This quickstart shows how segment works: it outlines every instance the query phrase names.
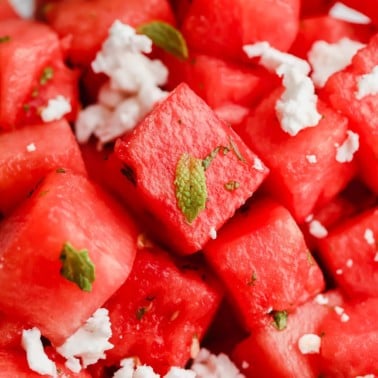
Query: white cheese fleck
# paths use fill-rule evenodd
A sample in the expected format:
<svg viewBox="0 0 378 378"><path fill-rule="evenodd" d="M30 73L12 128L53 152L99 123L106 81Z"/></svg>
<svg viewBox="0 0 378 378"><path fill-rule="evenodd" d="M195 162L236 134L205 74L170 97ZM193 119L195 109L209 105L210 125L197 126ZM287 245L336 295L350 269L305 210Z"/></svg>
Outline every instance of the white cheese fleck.
<svg viewBox="0 0 378 378"><path fill-rule="evenodd" d="M352 259L348 259L346 262L346 266L349 268L351 268L353 265L353 260Z"/></svg>
<svg viewBox="0 0 378 378"><path fill-rule="evenodd" d="M361 376L357 376L354 378L376 378L376 375L374 374L366 374L368 375Z"/></svg>
<svg viewBox="0 0 378 378"><path fill-rule="evenodd" d="M80 359L83 367L96 363L100 359L105 359L105 351L113 348L113 344L110 343L109 340L112 334L110 320L108 314L108 310L104 308L99 308L86 322L86 323L67 339L63 345L59 346L56 351L68 360L67 368L78 366L75 361Z"/></svg>
<svg viewBox="0 0 378 378"><path fill-rule="evenodd" d="M293 55L279 51L271 47L268 42L260 42L255 44L243 46L243 49L249 58L260 57L260 64L269 70L275 72L278 76L283 78L282 82L285 90L281 97L277 102L275 107L276 113L281 125L282 130L293 136L302 130L309 127L314 127L319 123L321 116L317 109L317 97L313 83L309 77L310 67L306 61L298 58Z"/></svg>
<svg viewBox="0 0 378 378"><path fill-rule="evenodd" d="M44 375L49 375L55 377L57 376L57 372L55 363L49 359L44 350L43 345L41 339L41 333L38 328L34 327L34 328L22 331L22 337L21 342L22 346L26 352L26 356L29 368L33 371L39 374Z"/></svg>
<svg viewBox="0 0 378 378"><path fill-rule="evenodd" d="M33 152L36 151L36 147L34 143L31 143L26 146L26 150L29 152Z"/></svg>
<svg viewBox="0 0 378 378"><path fill-rule="evenodd" d="M263 172L264 170L264 166L261 160L257 157L255 157L253 161L253 165L252 167L256 170L260 172Z"/></svg>
<svg viewBox="0 0 378 378"><path fill-rule="evenodd" d="M217 238L217 231L215 227L211 227L209 234L209 237L214 240Z"/></svg>
<svg viewBox="0 0 378 378"><path fill-rule="evenodd" d="M171 367L167 374L163 377L166 378L196 378L196 374L194 371L186 369L182 369L177 367Z"/></svg>
<svg viewBox="0 0 378 378"><path fill-rule="evenodd" d="M359 147L359 135L349 130L347 130L347 137L343 143L339 146L337 148L336 157L336 161L340 163L344 163L352 161L353 159L354 154L358 151Z"/></svg>
<svg viewBox="0 0 378 378"><path fill-rule="evenodd" d="M151 366L141 365L142 366L138 366L133 374L132 378L160 378L160 376L154 372L153 368Z"/></svg>
<svg viewBox="0 0 378 378"><path fill-rule="evenodd" d="M41 119L45 122L49 122L62 119L61 118L65 115L71 112L72 108L69 99L68 99L61 95L59 95L55 98L49 99L46 107L43 108L41 112Z"/></svg>
<svg viewBox="0 0 378 378"><path fill-rule="evenodd" d="M314 218L314 214L310 214L305 218L305 222L307 223L311 222Z"/></svg>
<svg viewBox="0 0 378 378"><path fill-rule="evenodd" d="M374 262L378 262L378 253L377 251L374 257Z"/></svg>
<svg viewBox="0 0 378 378"><path fill-rule="evenodd" d="M343 313L340 318L341 322L348 322L350 318L349 315L348 315L345 313Z"/></svg>
<svg viewBox="0 0 378 378"><path fill-rule="evenodd" d="M328 297L326 297L326 296L322 294L318 294L314 299L315 302L320 305L327 305L329 302Z"/></svg>
<svg viewBox="0 0 378 378"><path fill-rule="evenodd" d="M338 275L342 275L343 274L343 270L340 268L338 269L334 272Z"/></svg>
<svg viewBox="0 0 378 378"><path fill-rule="evenodd" d="M26 19L30 19L33 18L34 13L36 6L36 1L34 0L9 0L10 5L11 5L19 16Z"/></svg>
<svg viewBox="0 0 378 378"><path fill-rule="evenodd" d="M375 243L375 239L374 234L372 229L368 228L367 228L364 233L364 238L369 245L374 245Z"/></svg>
<svg viewBox="0 0 378 378"><path fill-rule="evenodd" d="M298 345L299 349L302 354L315 354L320 352L321 340L321 339L318 335L314 334L304 334L304 335L300 337L298 341Z"/></svg>
<svg viewBox="0 0 378 378"><path fill-rule="evenodd" d="M359 49L360 49L366 46L359 42L347 38L343 38L335 43L328 43L322 40L316 41L312 46L308 54L308 58L313 70L311 76L314 83L317 87L323 87L330 76L348 66L351 62L353 57Z"/></svg>
<svg viewBox="0 0 378 378"><path fill-rule="evenodd" d="M333 18L353 23L362 24L367 24L371 23L371 19L364 14L352 8L351 8L340 2L336 2L332 7L329 12L329 16Z"/></svg>
<svg viewBox="0 0 378 378"><path fill-rule="evenodd" d="M336 306L335 305L334 310L338 316L339 315L340 315L344 313L344 308L343 308L340 306Z"/></svg>
<svg viewBox="0 0 378 378"><path fill-rule="evenodd" d="M317 162L317 156L314 154L308 154L305 156L307 161L311 164L316 164Z"/></svg>
<svg viewBox="0 0 378 378"><path fill-rule="evenodd" d="M120 361L120 365L121 367L114 373L113 378L132 378L134 370L135 362L133 358L125 358Z"/></svg>
<svg viewBox="0 0 378 378"><path fill-rule="evenodd" d="M202 348L193 363L191 368L196 374L196 378L245 378L244 374L241 374L239 370L235 365L229 358L228 356L222 353L217 356L213 354L205 348Z"/></svg>
<svg viewBox="0 0 378 378"><path fill-rule="evenodd" d="M321 222L315 219L314 219L310 221L309 226L309 233L313 236L320 239L325 237L329 234L328 233L327 229L323 226Z"/></svg>
<svg viewBox="0 0 378 378"><path fill-rule="evenodd" d="M371 95L375 95L378 94L378 65L374 67L370 73L364 74L358 77L357 78L357 90L355 94L356 99L360 100L367 96Z"/></svg>

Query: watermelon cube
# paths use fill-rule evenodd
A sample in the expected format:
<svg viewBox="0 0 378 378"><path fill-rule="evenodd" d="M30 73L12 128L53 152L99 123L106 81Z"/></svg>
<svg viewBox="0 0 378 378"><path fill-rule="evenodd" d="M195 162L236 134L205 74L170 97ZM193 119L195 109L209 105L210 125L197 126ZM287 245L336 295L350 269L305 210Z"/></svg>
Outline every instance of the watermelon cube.
<svg viewBox="0 0 378 378"><path fill-rule="evenodd" d="M195 357L199 350L199 343L207 329L220 303L223 292L219 284L203 266L203 262L180 259L175 261L166 253L151 245L138 251L131 274L124 284L104 305L109 311L109 315L112 325L113 336L110 341L114 346L107 354L107 363L111 362L116 363L121 359L127 357L136 357L144 364L152 366L156 372L164 375L171 366L178 366L183 367L191 357Z"/></svg>
<svg viewBox="0 0 378 378"><path fill-rule="evenodd" d="M233 130L218 118L210 108L185 84L181 84L136 127L132 133L117 141L115 149L116 154L123 163L134 186L137 197L142 198L145 208L155 217L156 221L169 232L161 235L165 244L169 245L179 253L186 254L200 250L211 237L216 237L216 232L256 190L267 174L267 170L258 157L247 147ZM134 201L132 192L128 201Z"/></svg>
<svg viewBox="0 0 378 378"><path fill-rule="evenodd" d="M241 369L242 373L249 377L269 378L273 377L278 378L290 378L294 377L309 378L315 378L319 377L319 353L302 353L305 351L299 348L301 338L306 337L305 335L315 335L314 339L320 341L321 335L319 327L321 326L323 320L330 312L334 312L334 307L343 305L343 299L339 292L333 291L322 294L300 306L292 313L288 315L284 329L279 330L274 323L269 324L264 327L257 329L253 334L237 345L233 352L233 358L237 363Z"/></svg>
<svg viewBox="0 0 378 378"><path fill-rule="evenodd" d="M358 153L360 174L368 186L376 193L378 193L378 117L375 110L378 105L378 94L376 89L370 88L368 83L375 83L377 74L378 56L378 35L375 35L364 49L359 50L354 57L350 66L343 70L332 75L328 80L324 88L324 96L336 110L347 116L350 121L350 127L360 136L360 147Z"/></svg>
<svg viewBox="0 0 378 378"><path fill-rule="evenodd" d="M130 272L136 251L137 231L133 223L124 210L101 190L89 182L85 177L59 170L48 175L32 196L28 199L0 224L0 257L1 261L0 278L0 308L4 313L18 318L26 323L39 328L42 334L56 346L60 345L90 317L123 283Z"/></svg>
<svg viewBox="0 0 378 378"><path fill-rule="evenodd" d="M343 292L352 298L360 296L371 296L378 297L378 206L341 223L324 238L319 241L319 254L327 269Z"/></svg>
<svg viewBox="0 0 378 378"><path fill-rule="evenodd" d="M26 127L10 132L0 134L0 144L2 147L0 150L0 213L6 215L27 197L38 183L42 179L51 171L64 167L81 174L85 174L85 169L77 143L69 125L65 120L61 120L52 123L48 125L42 124Z"/></svg>
<svg viewBox="0 0 378 378"><path fill-rule="evenodd" d="M340 162L336 160L338 148L347 140L348 122L346 118L340 115L320 101L318 103L318 110L323 117L317 126L304 129L294 136L290 135L282 130L275 111L275 105L282 92L281 88L275 91L261 102L250 116L246 119L243 128L244 141L259 155L271 171L266 181L266 190L289 209L296 220L300 223L312 212L315 207L327 202L343 189L356 172L356 166L355 159L349 162Z"/></svg>
<svg viewBox="0 0 378 378"><path fill-rule="evenodd" d="M277 203L267 199L260 199L250 205L248 209L240 212L227 224L222 228L217 239L209 242L204 248L205 256L221 279L228 291L229 297L235 305L237 312L246 328L252 330L262 324L270 323L277 312L283 311L290 312L323 289L324 285L323 275L306 246L301 231L288 211Z"/></svg>
<svg viewBox="0 0 378 378"><path fill-rule="evenodd" d="M18 16L15 11L13 7L10 4L9 0L5 0L0 2L0 21L3 20L5 20L11 18L18 18Z"/></svg>

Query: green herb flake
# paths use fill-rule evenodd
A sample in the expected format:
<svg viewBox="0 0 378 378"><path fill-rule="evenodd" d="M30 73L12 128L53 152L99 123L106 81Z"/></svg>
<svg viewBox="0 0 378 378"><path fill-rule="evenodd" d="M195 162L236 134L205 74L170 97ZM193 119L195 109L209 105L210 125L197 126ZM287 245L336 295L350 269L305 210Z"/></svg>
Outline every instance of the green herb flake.
<svg viewBox="0 0 378 378"><path fill-rule="evenodd" d="M30 105L28 104L23 104L22 107L24 111L25 112L29 112L30 108Z"/></svg>
<svg viewBox="0 0 378 378"><path fill-rule="evenodd" d="M230 180L230 181L224 184L225 189L229 191L233 191L240 187L240 183L234 180Z"/></svg>
<svg viewBox="0 0 378 378"><path fill-rule="evenodd" d="M174 182L175 187L175 191L178 207L180 209L188 223L192 223L201 211L204 210L207 198L207 191L205 171L202 160L194 157L186 153L184 153L179 160L176 167L176 174Z"/></svg>
<svg viewBox="0 0 378 378"><path fill-rule="evenodd" d="M310 266L311 265L315 265L315 262L313 257L310 251L308 250L306 254L307 260Z"/></svg>
<svg viewBox="0 0 378 378"><path fill-rule="evenodd" d="M250 279L247 283L248 286L254 286L257 279L257 275L256 272L253 272Z"/></svg>
<svg viewBox="0 0 378 378"><path fill-rule="evenodd" d="M283 310L284 311L274 311L274 309L271 313L274 323L273 323L275 327L279 330L283 330L286 328L287 324L288 315L287 311Z"/></svg>
<svg viewBox="0 0 378 378"><path fill-rule="evenodd" d="M232 138L229 138L230 148L236 156L241 162L246 163L246 161L245 159L240 152L240 151L237 145L233 140Z"/></svg>
<svg viewBox="0 0 378 378"><path fill-rule="evenodd" d="M60 257L62 263L62 267L60 271L61 275L70 281L74 282L81 290L89 292L92 290L92 284L95 279L95 267L89 256L87 249L79 250L75 249L69 242L65 242L63 246Z"/></svg>
<svg viewBox="0 0 378 378"><path fill-rule="evenodd" d="M39 81L41 85L46 85L48 81L52 80L52 79L54 75L54 69L51 67L45 67L43 71Z"/></svg>
<svg viewBox="0 0 378 378"><path fill-rule="evenodd" d="M202 161L203 168L206 170L210 165L211 163L218 153L221 147L219 146L214 149L214 150L210 152L210 154L205 157Z"/></svg>
<svg viewBox="0 0 378 378"><path fill-rule="evenodd" d="M0 36L0 43L5 43L10 41L11 39L11 37L7 35L3 36Z"/></svg>
<svg viewBox="0 0 378 378"><path fill-rule="evenodd" d="M40 197L44 197L49 191L50 190L44 190L42 191L41 191L39 195Z"/></svg>
<svg viewBox="0 0 378 378"><path fill-rule="evenodd" d="M188 48L185 40L183 36L180 31L175 28L171 25L167 23L160 21L153 21L140 25L137 29L137 33L145 35L151 39L155 45L163 49L177 57L183 59L188 59Z"/></svg>
<svg viewBox="0 0 378 378"><path fill-rule="evenodd" d="M38 97L39 93L39 92L38 88L34 88L31 94L31 97L34 98Z"/></svg>
<svg viewBox="0 0 378 378"><path fill-rule="evenodd" d="M147 313L150 311L153 305L152 301L155 299L153 298L150 302L148 306L145 306L141 307L136 310L136 318L140 321L145 315Z"/></svg>
<svg viewBox="0 0 378 378"><path fill-rule="evenodd" d="M66 170L63 168L61 167L56 169L56 173L66 173Z"/></svg>

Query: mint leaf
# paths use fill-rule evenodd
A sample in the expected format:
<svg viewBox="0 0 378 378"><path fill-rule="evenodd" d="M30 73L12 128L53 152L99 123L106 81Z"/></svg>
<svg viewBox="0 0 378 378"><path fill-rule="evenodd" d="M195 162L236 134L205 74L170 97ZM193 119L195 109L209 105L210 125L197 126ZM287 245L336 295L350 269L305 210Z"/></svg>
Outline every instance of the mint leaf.
<svg viewBox="0 0 378 378"><path fill-rule="evenodd" d="M43 85L47 84L48 81L52 80L52 79L54 75L54 69L51 67L45 67L43 71L40 78L40 84Z"/></svg>
<svg viewBox="0 0 378 378"><path fill-rule="evenodd" d="M287 321L288 315L287 311L283 310L284 311L274 311L274 309L271 313L271 315L273 318L275 327L279 330L281 330L285 329L287 325Z"/></svg>
<svg viewBox="0 0 378 378"><path fill-rule="evenodd" d="M145 35L151 39L155 45L163 49L179 58L186 59L188 58L188 50L186 42L182 34L176 28L169 24L161 21L153 21L140 25L137 29L137 33Z"/></svg>
<svg viewBox="0 0 378 378"><path fill-rule="evenodd" d="M61 275L63 276L68 280L74 282L81 290L90 292L92 289L92 284L95 279L95 267L89 256L87 249L79 250L75 249L69 242L65 242L63 246L60 257L62 263L62 267L60 271Z"/></svg>
<svg viewBox="0 0 378 378"><path fill-rule="evenodd" d="M207 198L207 192L205 170L202 163L202 160L189 155L186 153L181 156L176 167L176 176L174 181L177 203L179 208L185 217L188 223L192 223L201 211L204 210Z"/></svg>

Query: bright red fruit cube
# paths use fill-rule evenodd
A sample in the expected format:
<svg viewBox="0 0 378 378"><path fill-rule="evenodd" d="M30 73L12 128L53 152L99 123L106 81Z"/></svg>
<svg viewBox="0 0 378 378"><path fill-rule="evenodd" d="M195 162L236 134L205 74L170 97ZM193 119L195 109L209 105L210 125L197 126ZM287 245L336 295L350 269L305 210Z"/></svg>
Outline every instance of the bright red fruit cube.
<svg viewBox="0 0 378 378"><path fill-rule="evenodd" d="M318 297L300 306L292 313L287 316L285 328L281 329L277 329L276 324L272 322L264 327L257 329L253 334L237 345L233 353L233 358L238 365L242 373L249 377L269 378L273 377L278 378L290 378L294 377L309 378L315 378L319 377L319 353L303 354L299 347L300 339L304 336L310 334L321 337L320 329L319 328L323 320L330 312L334 312L334 306L340 306L343 302L341 295L337 292L329 292L318 296Z"/></svg>
<svg viewBox="0 0 378 378"><path fill-rule="evenodd" d="M287 51L295 38L298 29L300 0L198 0L194 0L187 12L183 21L182 30L189 45L193 50L223 58L228 58L232 60L241 59L245 56L242 49L243 45L267 40L273 46L280 50Z"/></svg>
<svg viewBox="0 0 378 378"><path fill-rule="evenodd" d="M107 361L115 363L125 357L138 357L142 364L151 365L155 371L164 375L171 366L185 366L188 360L198 352L199 343L202 339L220 303L223 292L220 285L207 270L203 268L203 263L183 260L174 260L166 253L152 246L138 251L132 271L125 283L104 306L108 309L112 327L113 335L110 341L115 347L107 352Z"/></svg>
<svg viewBox="0 0 378 378"><path fill-rule="evenodd" d="M347 220L346 220L328 234L328 236L318 241L319 250L319 254L327 269L339 286L342 291L351 298L361 296L371 296L378 297L378 206Z"/></svg>
<svg viewBox="0 0 378 378"><path fill-rule="evenodd" d="M211 237L216 237L216 232L255 191L266 176L268 171L257 156L247 147L233 130L218 118L210 108L186 85L182 84L172 91L165 101L161 103L128 135L117 141L115 148L116 155L124 164L124 169L133 183L136 195L142 199L145 207L156 219L156 223L167 230L160 235L165 243L176 249L178 253L190 253L200 250ZM132 192L128 201L134 201Z"/></svg>
<svg viewBox="0 0 378 378"><path fill-rule="evenodd" d="M26 323L39 328L44 336L50 339L54 346L58 346L75 331L122 285L130 272L136 251L137 233L134 225L123 209L101 190L92 184L84 177L60 170L50 174L28 200L27 200L0 225L0 256L2 265L0 271L0 309L5 313L21 319Z"/></svg>
<svg viewBox="0 0 378 378"><path fill-rule="evenodd" d="M5 20L11 18L18 18L18 16L12 6L10 5L9 0L5 0L0 2L0 21L3 20Z"/></svg>
<svg viewBox="0 0 378 378"><path fill-rule="evenodd" d="M217 239L207 243L204 249L205 256L218 274L228 291L229 295L246 327L251 330L260 325L271 321L276 311L291 311L323 289L324 283L322 272L312 257L304 241L303 235L289 212L283 207L272 201L264 199L251 204L247 210L240 211L229 223L222 228Z"/></svg>
<svg viewBox="0 0 378 378"><path fill-rule="evenodd" d="M78 145L72 132L69 124L64 120L54 122L48 125L42 124L31 126L5 133L0 134L0 144L2 147L0 150L0 213L6 215L27 197L37 184L42 179L51 171L61 168L66 168L81 174L85 174L85 170Z"/></svg>
<svg viewBox="0 0 378 378"><path fill-rule="evenodd" d="M376 71L378 63L378 35L375 35L370 41L366 48L359 50L353 58L352 64L343 70L332 75L328 80L324 88L324 95L335 109L348 117L350 121L350 127L359 134L360 140L360 147L358 153L360 165L360 173L366 183L374 192L378 194L378 117L375 110L378 106L378 96L377 91L373 88L369 90L368 82L374 83L376 79Z"/></svg>
<svg viewBox="0 0 378 378"><path fill-rule="evenodd" d="M259 155L270 170L270 173L266 181L266 187L273 196L289 209L297 221L301 222L312 212L315 207L327 202L343 189L356 172L355 158L350 162L337 162L337 146L342 145L347 138L348 123L346 118L340 115L320 101L318 103L318 110L323 116L318 125L304 129L294 136L290 135L282 130L276 114L275 105L282 93L282 89L278 89L260 103L254 112L245 120L243 133L245 142Z"/></svg>

